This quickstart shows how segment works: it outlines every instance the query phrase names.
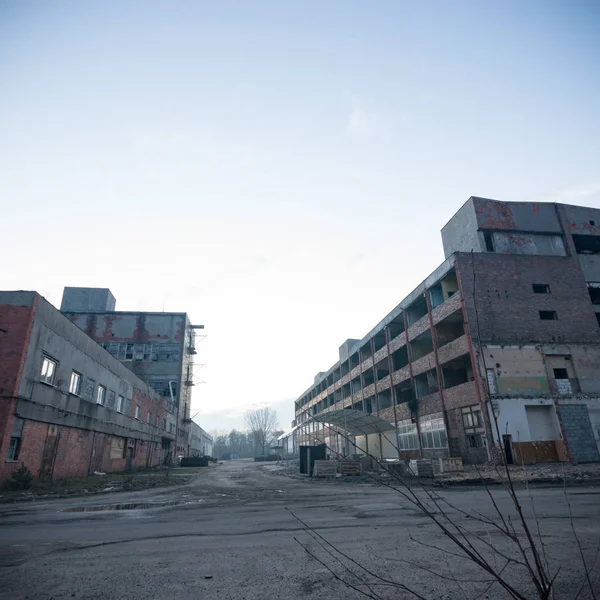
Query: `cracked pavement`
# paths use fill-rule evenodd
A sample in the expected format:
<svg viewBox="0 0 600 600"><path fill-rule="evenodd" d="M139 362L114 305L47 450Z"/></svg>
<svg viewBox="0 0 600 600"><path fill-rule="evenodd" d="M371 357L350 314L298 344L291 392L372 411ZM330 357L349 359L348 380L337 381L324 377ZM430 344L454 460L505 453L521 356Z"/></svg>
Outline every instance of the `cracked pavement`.
<svg viewBox="0 0 600 600"><path fill-rule="evenodd" d="M429 549L422 544L446 543L434 524L394 491L385 487L334 480L304 480L280 475L274 465L238 460L195 471L191 482L179 487L0 505L0 597L17 599L100 598L206 598L227 599L308 598L348 599L362 597L338 581L328 568L345 577L349 573L327 554L292 514L296 515L355 560L373 571L416 589L426 598L470 598L486 587L472 581L486 578L473 564ZM563 490L554 486L519 492L527 514L532 515L532 499L549 563L562 565L557 590L566 594L580 584L582 572ZM593 560L600 535L600 488L579 486L568 491L574 522L584 552ZM443 490L440 495L465 512L476 510L491 516L492 507L484 489ZM494 531L462 514L455 518L504 549L504 540ZM410 597L388 587L377 588L381 598ZM509 503L503 490L492 490L500 506L509 510ZM417 567L414 563L451 577L444 579ZM298 543L306 545L325 565L310 557ZM502 593L496 585L486 597L503 598ZM597 563L593 583L600 588ZM523 573L513 573L514 581L523 580ZM116 503L129 509L114 510Z"/></svg>

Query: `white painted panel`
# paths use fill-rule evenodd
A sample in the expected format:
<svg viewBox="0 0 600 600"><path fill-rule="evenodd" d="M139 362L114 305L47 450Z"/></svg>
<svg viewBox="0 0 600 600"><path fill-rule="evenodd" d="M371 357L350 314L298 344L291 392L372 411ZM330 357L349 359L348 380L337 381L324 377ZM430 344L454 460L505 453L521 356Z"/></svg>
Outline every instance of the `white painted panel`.
<svg viewBox="0 0 600 600"><path fill-rule="evenodd" d="M554 406L526 406L525 408L530 431L531 441L541 441L556 440L560 439L558 423Z"/></svg>

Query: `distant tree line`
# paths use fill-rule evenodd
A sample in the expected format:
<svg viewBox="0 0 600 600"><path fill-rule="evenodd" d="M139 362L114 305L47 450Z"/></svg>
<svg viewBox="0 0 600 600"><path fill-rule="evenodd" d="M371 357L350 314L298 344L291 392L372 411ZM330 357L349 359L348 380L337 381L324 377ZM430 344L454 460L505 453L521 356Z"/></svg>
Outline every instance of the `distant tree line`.
<svg viewBox="0 0 600 600"><path fill-rule="evenodd" d="M278 424L276 411L268 407L247 411L244 418L248 429L241 431L234 429L228 432L213 432L213 457L220 458L236 457L241 458L252 458L256 456L268 454L272 448L277 447L279 443L277 438L284 432L276 428Z"/></svg>

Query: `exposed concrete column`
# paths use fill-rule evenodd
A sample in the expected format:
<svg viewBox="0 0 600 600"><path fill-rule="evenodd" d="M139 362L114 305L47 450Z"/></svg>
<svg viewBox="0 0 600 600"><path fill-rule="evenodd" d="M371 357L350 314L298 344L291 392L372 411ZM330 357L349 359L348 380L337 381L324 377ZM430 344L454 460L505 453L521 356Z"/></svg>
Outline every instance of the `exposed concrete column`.
<svg viewBox="0 0 600 600"><path fill-rule="evenodd" d="M390 382L390 395L393 407L394 419L396 442L396 448L399 460L401 459L401 455L397 422L397 408L396 410L397 400L393 383L393 369L392 358L390 352L390 332L388 327L384 328L386 339L386 343L388 362L388 366Z"/></svg>

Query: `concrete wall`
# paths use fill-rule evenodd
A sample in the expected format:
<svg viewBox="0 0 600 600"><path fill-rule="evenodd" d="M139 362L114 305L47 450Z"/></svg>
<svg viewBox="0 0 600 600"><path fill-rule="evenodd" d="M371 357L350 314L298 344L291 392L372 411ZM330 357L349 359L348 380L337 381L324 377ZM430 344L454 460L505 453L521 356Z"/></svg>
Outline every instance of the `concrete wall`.
<svg viewBox="0 0 600 600"><path fill-rule="evenodd" d="M474 197L473 202L477 220L478 229L520 231L529 232L561 233L562 229L555 205L551 203L507 202Z"/></svg>
<svg viewBox="0 0 600 600"><path fill-rule="evenodd" d="M71 311L96 312L115 311L116 300L108 288L93 288L65 287L63 293L61 305L61 311Z"/></svg>
<svg viewBox="0 0 600 600"><path fill-rule="evenodd" d="M550 390L547 373L542 354L535 345L521 347L509 346L504 347L500 346L495 347L489 345L481 349L485 358L486 366L494 371L496 390L497 394L502 395L522 394L535 395L549 394Z"/></svg>
<svg viewBox="0 0 600 600"><path fill-rule="evenodd" d="M527 407L546 407L554 417L554 423L551 436L546 439L553 440L561 439L559 422L556 413L553 398L541 398L537 399L529 398L492 398L492 406L496 412L499 429L502 435L507 434L512 436L514 442L528 442L537 441L532 434L527 412ZM496 443L499 441L496 431L492 428L493 437ZM489 415L492 422L493 422L493 415Z"/></svg>
<svg viewBox="0 0 600 600"><path fill-rule="evenodd" d="M120 358L124 365L149 384L162 387L165 393L165 397L169 398L168 381L176 381L175 404L179 406L179 417L177 453L185 456L190 452L188 443L189 427L183 420L189 419L192 399L192 386L187 384L188 372L193 376L193 356L190 352L191 323L185 313L112 312L100 313L64 312L66 316L93 339L113 352L113 344L171 344L179 347L178 360L173 360L131 359Z"/></svg>
<svg viewBox="0 0 600 600"><path fill-rule="evenodd" d="M600 255L591 255L579 254L577 258L581 267L585 280L591 282L600 282Z"/></svg>
<svg viewBox="0 0 600 600"><path fill-rule="evenodd" d="M441 234L445 258L447 258L456 252L480 252L485 251L485 246L482 246L480 237L478 233L477 217L475 211L473 200L471 197L445 225L441 230Z"/></svg>
<svg viewBox="0 0 600 600"><path fill-rule="evenodd" d="M595 208L567 205L562 205L565 216L567 230L572 234L595 235L600 235L600 209Z"/></svg>
<svg viewBox="0 0 600 600"><path fill-rule="evenodd" d="M492 236L493 240L494 250L497 253L540 255L565 256L566 252L562 238L560 235L521 233L493 232Z"/></svg>
<svg viewBox="0 0 600 600"><path fill-rule="evenodd" d="M191 422L189 430L189 449L190 455L195 456L212 455L212 446L213 442L212 437L199 426L195 422Z"/></svg>

